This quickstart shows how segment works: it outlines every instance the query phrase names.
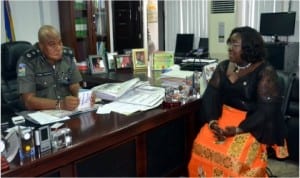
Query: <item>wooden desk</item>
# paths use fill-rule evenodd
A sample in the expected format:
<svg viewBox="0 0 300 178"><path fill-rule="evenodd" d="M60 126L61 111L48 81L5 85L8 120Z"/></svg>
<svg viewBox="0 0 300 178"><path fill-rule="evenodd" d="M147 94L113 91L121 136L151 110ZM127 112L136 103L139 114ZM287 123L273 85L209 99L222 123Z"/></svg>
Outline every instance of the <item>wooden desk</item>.
<svg viewBox="0 0 300 178"><path fill-rule="evenodd" d="M117 177L122 176L132 177L137 176L176 176L185 175L185 169L188 161L192 143L196 133L195 123L201 100L196 100L180 107L169 109L158 108L144 112L139 112L129 116L124 116L116 113L112 113L107 115L99 115L94 112L90 112L78 115L64 123L72 130L73 145L55 152L51 153L22 166L18 166L18 164L10 164L10 170L2 173L2 177L49 176L63 177L78 176L90 177L111 176Z"/></svg>

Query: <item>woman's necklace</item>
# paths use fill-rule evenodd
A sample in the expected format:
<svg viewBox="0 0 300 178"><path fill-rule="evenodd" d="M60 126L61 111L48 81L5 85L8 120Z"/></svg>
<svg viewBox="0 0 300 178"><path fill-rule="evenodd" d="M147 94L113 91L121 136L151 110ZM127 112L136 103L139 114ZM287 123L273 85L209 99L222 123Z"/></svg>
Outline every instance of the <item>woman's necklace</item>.
<svg viewBox="0 0 300 178"><path fill-rule="evenodd" d="M235 67L236 67L235 73L239 73L239 71L245 69L249 68L252 64L253 63L248 63L247 65L243 66L239 66L239 65L235 63Z"/></svg>

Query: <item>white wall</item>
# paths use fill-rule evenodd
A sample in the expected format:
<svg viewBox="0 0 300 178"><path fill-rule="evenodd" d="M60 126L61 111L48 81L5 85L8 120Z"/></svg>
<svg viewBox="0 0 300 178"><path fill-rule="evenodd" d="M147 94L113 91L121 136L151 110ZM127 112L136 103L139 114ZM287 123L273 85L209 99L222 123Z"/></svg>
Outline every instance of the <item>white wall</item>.
<svg viewBox="0 0 300 178"><path fill-rule="evenodd" d="M208 17L209 17L208 21L209 27L208 38L209 36L209 51L210 57L215 58L221 60L228 59L228 49L226 43L231 31L235 26L236 28L237 21L236 16L237 18L236 7L237 9L236 4L234 7L234 13L209 13ZM209 2L209 9L211 9L212 4L213 3Z"/></svg>
<svg viewBox="0 0 300 178"><path fill-rule="evenodd" d="M25 40L34 43L37 41L37 33L40 26L45 24L49 24L55 26L59 31L59 15L57 3L57 0L46 1L40 0L30 0L32 1L26 0L9 0L10 3L15 32L16 40ZM296 0L292 0L292 10L297 12L296 27L294 36L289 37L289 41L299 41L299 2ZM5 29L3 17L3 3L1 0L1 43L6 41ZM144 14L147 7L146 6L147 3L144 3ZM145 34L144 38L146 39L148 33L143 33ZM144 46L147 46L146 40L144 40ZM145 18L146 13L143 17ZM111 44L112 46L112 39Z"/></svg>
<svg viewBox="0 0 300 178"><path fill-rule="evenodd" d="M29 1L23 0L25 1L9 1L10 5L11 11L14 27L16 40L23 40L31 42L33 44L37 42L38 36L37 38L38 29L43 25L47 24L55 26L59 31L59 15L58 10L57 1ZM5 42L6 38L3 14L3 3L1 0L1 43Z"/></svg>

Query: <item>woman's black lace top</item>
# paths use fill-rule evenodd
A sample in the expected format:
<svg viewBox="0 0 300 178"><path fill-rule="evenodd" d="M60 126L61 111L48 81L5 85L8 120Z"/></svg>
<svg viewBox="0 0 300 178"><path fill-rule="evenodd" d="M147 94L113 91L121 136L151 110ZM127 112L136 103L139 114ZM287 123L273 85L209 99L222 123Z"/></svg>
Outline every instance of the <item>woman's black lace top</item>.
<svg viewBox="0 0 300 178"><path fill-rule="evenodd" d="M239 127L246 132L250 132L259 142L271 145L276 144L282 146L284 142L286 131L283 115L281 111L282 96L280 92L280 88L276 72L272 66L265 62L260 65L252 72L238 79L236 82L232 83L228 78L226 74L229 63L229 60L225 60L218 65L212 77L202 98L202 103L200 112L202 116L201 118L208 122L211 120L216 120L222 115L222 105L227 105L247 112L247 115L244 121L240 123Z"/></svg>

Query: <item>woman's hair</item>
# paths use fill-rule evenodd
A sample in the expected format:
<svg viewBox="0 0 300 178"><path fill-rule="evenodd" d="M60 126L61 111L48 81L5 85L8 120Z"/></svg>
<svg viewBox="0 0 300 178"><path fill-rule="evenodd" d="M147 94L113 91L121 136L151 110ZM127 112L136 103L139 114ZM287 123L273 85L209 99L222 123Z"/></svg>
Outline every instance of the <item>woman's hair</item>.
<svg viewBox="0 0 300 178"><path fill-rule="evenodd" d="M228 42L230 41L230 37L235 33L238 33L241 37L242 45L241 43L242 51L241 58L246 61L249 62L254 63L262 60L265 59L266 52L265 51L264 41L262 37L259 32L252 28L247 26L243 27L238 27L233 29L227 41Z"/></svg>

